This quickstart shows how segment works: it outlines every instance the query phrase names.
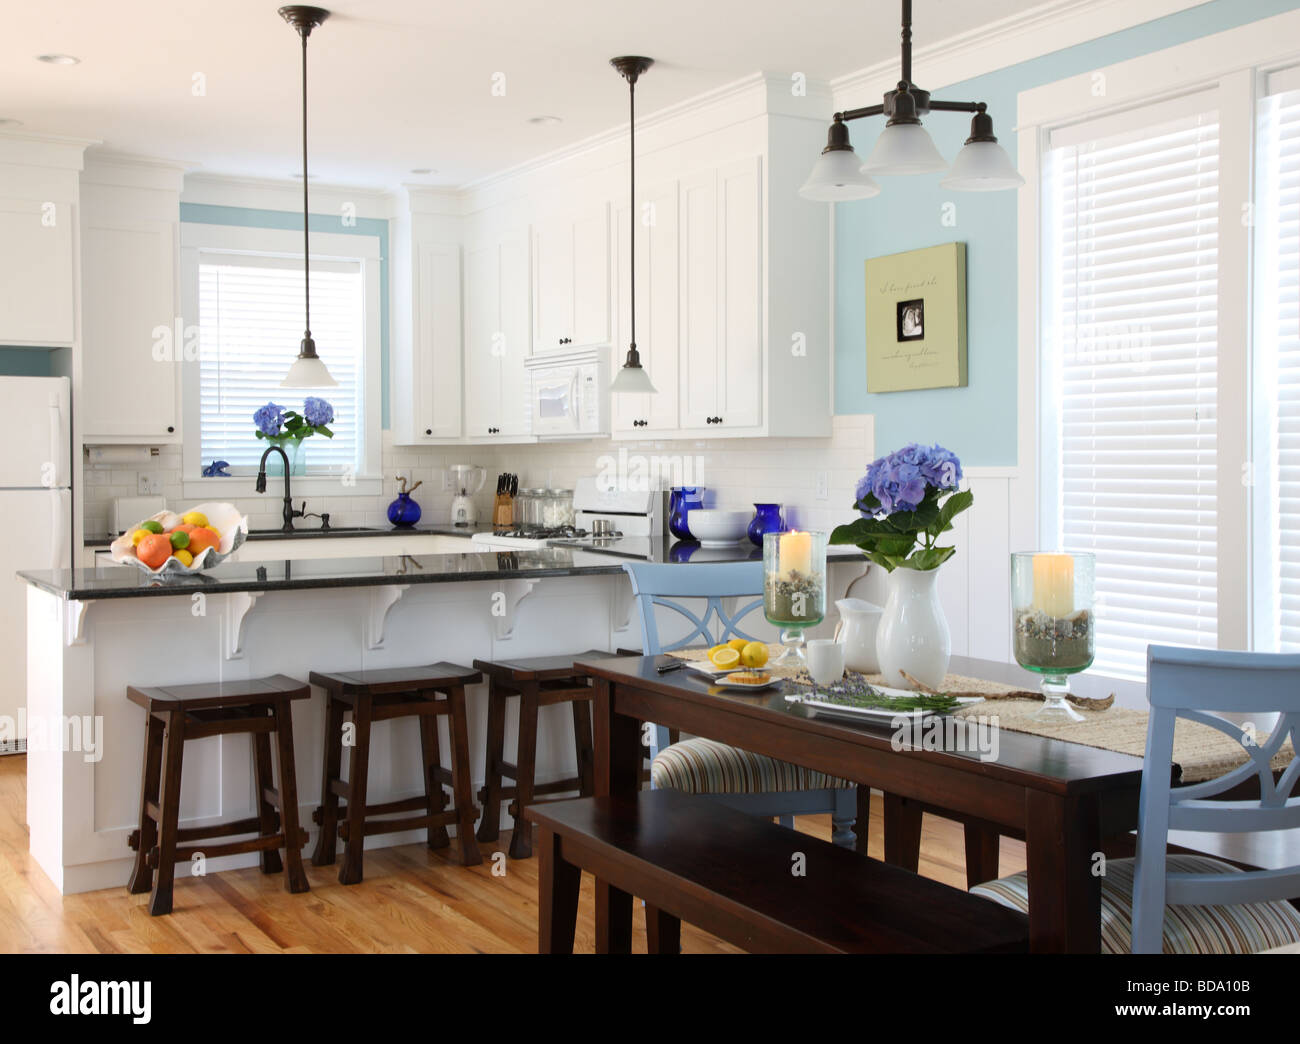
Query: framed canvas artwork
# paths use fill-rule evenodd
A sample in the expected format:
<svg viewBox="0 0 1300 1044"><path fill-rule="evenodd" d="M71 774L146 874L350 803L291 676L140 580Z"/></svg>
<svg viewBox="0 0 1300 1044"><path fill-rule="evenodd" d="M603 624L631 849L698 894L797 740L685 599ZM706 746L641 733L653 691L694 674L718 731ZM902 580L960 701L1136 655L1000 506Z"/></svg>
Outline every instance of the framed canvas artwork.
<svg viewBox="0 0 1300 1044"><path fill-rule="evenodd" d="M867 260L865 264L867 388L872 393L967 386L966 304L966 244L957 242Z"/></svg>

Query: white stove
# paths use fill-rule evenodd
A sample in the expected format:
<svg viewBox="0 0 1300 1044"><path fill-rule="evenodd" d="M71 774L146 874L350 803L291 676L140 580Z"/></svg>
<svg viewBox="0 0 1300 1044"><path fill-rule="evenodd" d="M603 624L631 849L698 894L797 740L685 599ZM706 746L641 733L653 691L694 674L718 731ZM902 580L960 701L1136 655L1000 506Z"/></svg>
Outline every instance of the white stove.
<svg viewBox="0 0 1300 1044"><path fill-rule="evenodd" d="M471 543L479 548L490 550L534 550L555 544L578 549L597 547L615 542L632 548L639 543L644 543L648 558L652 543L660 539L664 526L664 494L660 491L609 490L601 488L599 481L592 477L577 480L574 495L574 526L559 530L518 530L476 533L471 538Z"/></svg>

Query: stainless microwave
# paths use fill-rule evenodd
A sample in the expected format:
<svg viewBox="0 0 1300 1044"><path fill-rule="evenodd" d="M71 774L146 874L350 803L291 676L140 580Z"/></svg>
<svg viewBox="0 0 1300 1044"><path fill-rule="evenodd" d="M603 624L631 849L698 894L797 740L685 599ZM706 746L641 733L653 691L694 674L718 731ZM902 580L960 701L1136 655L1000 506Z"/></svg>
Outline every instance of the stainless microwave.
<svg viewBox="0 0 1300 1044"><path fill-rule="evenodd" d="M526 364L529 371L530 383L532 434L543 439L590 438L609 434L608 405L609 400L608 367L603 350L579 353L551 354L529 360Z"/></svg>

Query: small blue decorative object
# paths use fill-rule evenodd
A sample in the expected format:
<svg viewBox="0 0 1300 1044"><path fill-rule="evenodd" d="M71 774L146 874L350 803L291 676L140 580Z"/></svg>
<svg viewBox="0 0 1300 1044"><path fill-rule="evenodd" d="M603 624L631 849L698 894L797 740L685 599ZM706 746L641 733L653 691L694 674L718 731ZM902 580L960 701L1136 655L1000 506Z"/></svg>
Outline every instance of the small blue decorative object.
<svg viewBox="0 0 1300 1044"><path fill-rule="evenodd" d="M422 513L419 504L411 498L411 493L423 483L418 481L408 490L406 486L408 479L399 476L398 481L400 485L398 496L388 507L387 516L391 524L398 528L411 528L419 522Z"/></svg>
<svg viewBox="0 0 1300 1044"><path fill-rule="evenodd" d="M669 529L672 535L683 540L694 540L689 530L688 513L693 508L702 508L705 487L681 486L671 487L669 506L670 513L669 522Z"/></svg>
<svg viewBox="0 0 1300 1044"><path fill-rule="evenodd" d="M783 505L776 503L755 503L755 515L749 524L747 531L750 541L758 547L763 547L763 534L770 532L782 532L786 528L783 513Z"/></svg>
<svg viewBox="0 0 1300 1044"><path fill-rule="evenodd" d="M201 473L203 477L231 477L228 470L229 462L222 460L214 460L207 466L203 467Z"/></svg>

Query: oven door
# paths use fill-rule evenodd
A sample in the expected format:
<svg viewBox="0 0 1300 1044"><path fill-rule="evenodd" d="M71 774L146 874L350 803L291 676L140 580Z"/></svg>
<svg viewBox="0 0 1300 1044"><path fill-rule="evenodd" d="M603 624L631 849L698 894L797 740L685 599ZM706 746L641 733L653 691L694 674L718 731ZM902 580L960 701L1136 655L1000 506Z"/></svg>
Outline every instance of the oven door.
<svg viewBox="0 0 1300 1044"><path fill-rule="evenodd" d="M580 375L577 368L566 367L534 370L532 377L533 410L532 415L532 429L534 435L568 435L580 433L583 418Z"/></svg>

